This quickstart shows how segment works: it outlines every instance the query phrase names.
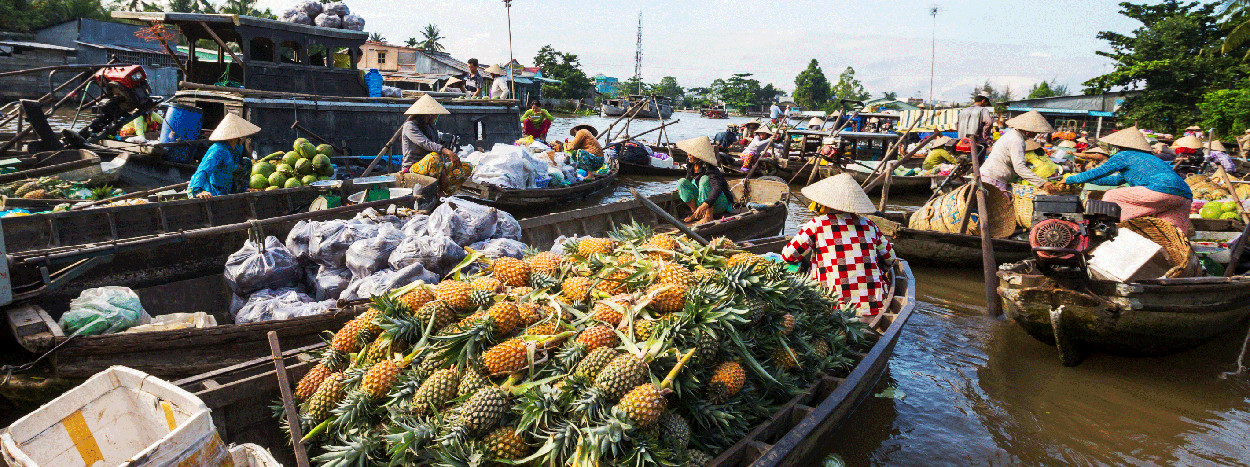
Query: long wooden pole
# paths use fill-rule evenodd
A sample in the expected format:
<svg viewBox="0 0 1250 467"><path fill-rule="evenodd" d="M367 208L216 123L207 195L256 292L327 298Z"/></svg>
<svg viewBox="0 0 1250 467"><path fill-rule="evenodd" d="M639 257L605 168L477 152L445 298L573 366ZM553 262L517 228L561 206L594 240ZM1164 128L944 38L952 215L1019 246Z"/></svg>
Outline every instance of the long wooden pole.
<svg viewBox="0 0 1250 467"><path fill-rule="evenodd" d="M385 146L380 151L373 161L369 165L361 175L361 177L365 177L369 175L382 158L388 151L389 153L392 146L403 130L403 124L401 124L398 130L393 135Z"/></svg>
<svg viewBox="0 0 1250 467"><path fill-rule="evenodd" d="M631 193L638 201L651 210L661 218L702 245L706 246L710 242L665 211L650 200L643 196L634 188L630 188Z"/></svg>
<svg viewBox="0 0 1250 467"><path fill-rule="evenodd" d="M991 219L989 215L985 192L980 173L980 163L979 158L980 146L979 136L973 136L971 157L972 161L974 189L976 196L980 230L983 272L986 300L986 315L996 318L1002 314L1001 303L997 293L997 267L990 230L991 223L1006 221L1002 219Z"/></svg>
<svg viewBox="0 0 1250 467"><path fill-rule="evenodd" d="M302 442L303 435L295 405L290 383L276 331L269 331L267 335L284 410L289 428L297 466L306 467L310 465L306 450Z"/></svg>
<svg viewBox="0 0 1250 467"><path fill-rule="evenodd" d="M654 132L662 129L668 126L673 125L680 122L682 120L678 119L673 121L665 122L660 126L632 136L631 138L637 138ZM626 140L617 140L612 143L613 144L621 142Z"/></svg>

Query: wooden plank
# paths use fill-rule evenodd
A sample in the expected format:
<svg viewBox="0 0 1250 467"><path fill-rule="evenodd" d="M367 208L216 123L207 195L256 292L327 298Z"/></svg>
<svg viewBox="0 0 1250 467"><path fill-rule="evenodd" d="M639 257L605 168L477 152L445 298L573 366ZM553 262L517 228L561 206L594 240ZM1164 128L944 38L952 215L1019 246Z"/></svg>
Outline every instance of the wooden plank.
<svg viewBox="0 0 1250 467"><path fill-rule="evenodd" d="M34 353L39 353L47 350L54 338L63 335L61 330L42 308L32 304L24 304L6 310L6 320L13 335L20 345L27 350Z"/></svg>

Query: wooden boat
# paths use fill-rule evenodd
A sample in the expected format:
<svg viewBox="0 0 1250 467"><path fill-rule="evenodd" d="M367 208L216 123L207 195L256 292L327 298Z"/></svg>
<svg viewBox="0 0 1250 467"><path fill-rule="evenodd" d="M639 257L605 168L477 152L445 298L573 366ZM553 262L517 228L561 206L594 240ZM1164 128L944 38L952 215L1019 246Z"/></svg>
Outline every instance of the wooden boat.
<svg viewBox="0 0 1250 467"><path fill-rule="evenodd" d="M890 194L926 194L930 193L945 180L945 176L926 175L914 176L906 176L892 175L890 179ZM855 180L863 184L867 182L879 162L873 161L858 161L850 164L847 168ZM878 184L871 192L880 192L882 184ZM909 167L914 164L908 163Z"/></svg>
<svg viewBox="0 0 1250 467"><path fill-rule="evenodd" d="M883 233L890 238L896 254L914 264L930 266L981 268L981 236L918 230L906 227L909 213L891 212L880 216L869 216ZM1027 241L1008 239L993 239L994 254L997 264L1003 264L1023 260L1031 256L1031 247Z"/></svg>
<svg viewBox="0 0 1250 467"><path fill-rule="evenodd" d="M888 311L869 321L871 346L856 356L860 362L844 377L827 376L793 400L708 465L714 466L777 465L816 465L825 454L820 447L839 425L847 421L861 403L872 394L879 379L886 371L889 358L916 304L914 279L905 261L895 267L894 297ZM278 397L278 384L272 357L263 357L244 363L180 380L173 383L199 396L211 410L220 436L228 443L253 443L269 448L276 458L288 465L293 461L288 438L271 415L269 407ZM311 352L324 347L324 343L301 347L284 345L283 359L290 381L297 381L317 364ZM776 252L785 244L787 238L769 238L741 244L744 249L757 253Z"/></svg>
<svg viewBox="0 0 1250 467"><path fill-rule="evenodd" d="M635 113L633 118L642 119L655 119L666 120L672 117L674 110L671 100L665 97L657 96L630 95L623 99L612 99L605 101L601 106L601 117L618 117L623 116L641 100L653 101L646 104L645 108Z"/></svg>
<svg viewBox="0 0 1250 467"><path fill-rule="evenodd" d="M621 174L628 175L663 176L680 177L686 174L685 168L663 168L650 165L637 164L623 161L618 161Z"/></svg>
<svg viewBox="0 0 1250 467"><path fill-rule="evenodd" d="M620 171L619 165L613 161L609 174L598 176L592 180L568 186L530 189L514 189L470 181L461 186L460 193L479 202L511 212L523 212L543 209L550 210L558 207L561 202L585 198L614 184Z"/></svg>
<svg viewBox="0 0 1250 467"><path fill-rule="evenodd" d="M1156 279L1127 284L1093 279L1067 280L1043 275L1031 259L1000 268L998 292L1003 301L1005 313L1036 339L1056 346L1064 366L1077 366L1090 352L1103 352L1130 356L1171 354L1196 347L1233 328L1250 316L1250 276Z"/></svg>
<svg viewBox="0 0 1250 467"><path fill-rule="evenodd" d="M114 168L106 171L102 166L101 156L91 151L85 150L65 150L39 153L29 157L17 158L16 171L0 174L0 184L10 183L43 177L54 176L63 181L83 182L94 185L113 183L118 179L118 171Z"/></svg>

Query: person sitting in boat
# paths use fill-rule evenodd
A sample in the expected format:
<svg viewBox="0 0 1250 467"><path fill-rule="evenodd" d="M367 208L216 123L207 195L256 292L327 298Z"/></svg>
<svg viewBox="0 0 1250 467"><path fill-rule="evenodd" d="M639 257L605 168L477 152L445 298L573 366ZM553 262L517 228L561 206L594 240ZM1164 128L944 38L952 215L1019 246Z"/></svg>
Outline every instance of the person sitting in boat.
<svg viewBox="0 0 1250 467"><path fill-rule="evenodd" d="M468 163L462 162L454 150L439 143L439 133L434 127L439 115L450 115L449 111L429 95L423 95L404 113L409 116L402 129L402 147L403 157L401 165L404 172L418 173L438 179L441 190L448 195L455 193L464 182L472 175L473 169Z"/></svg>
<svg viewBox="0 0 1250 467"><path fill-rule="evenodd" d="M1153 144L1154 154L1162 160L1166 162L1172 162L1176 159L1177 155L1167 144L1160 142Z"/></svg>
<svg viewBox="0 0 1250 467"><path fill-rule="evenodd" d="M729 125L725 131L718 132L712 140L719 151L728 152L732 146L736 143L740 136L739 131L739 127L736 125Z"/></svg>
<svg viewBox="0 0 1250 467"><path fill-rule="evenodd" d="M470 93L466 88L466 83L464 80L457 77L451 77L439 92L451 93L468 94Z"/></svg>
<svg viewBox="0 0 1250 467"><path fill-rule="evenodd" d="M144 142L155 139L159 136L163 123L163 119L157 111L154 110L140 115L128 123L119 130L118 136L124 138L134 138L141 141L137 141L127 140L133 142Z"/></svg>
<svg viewBox="0 0 1250 467"><path fill-rule="evenodd" d="M1191 136L1185 136L1175 141L1172 146L1175 156L1172 161L1176 171L1184 173L1198 173L1202 171L1205 161L1205 156L1201 153L1202 143L1197 137Z"/></svg>
<svg viewBox="0 0 1250 467"><path fill-rule="evenodd" d="M952 164L957 164L958 160L951 152L955 146L957 140L944 136L938 136L935 140L930 143L931 148L925 158L922 164L922 169L926 171L931 171L937 169L940 165L945 163Z"/></svg>
<svg viewBox="0 0 1250 467"><path fill-rule="evenodd" d="M1046 191L1052 191L1058 187L1038 176L1028 168L1025 153L1026 140L1033 138L1037 133L1049 133L1055 131L1038 111L1031 111L1006 121L1008 129L999 140L994 143L989 155L979 169L982 181L990 184L1009 194L1011 190L1010 185L1013 179L1017 176Z"/></svg>
<svg viewBox="0 0 1250 467"><path fill-rule="evenodd" d="M1065 176L1065 183L1074 184L1091 183L1110 186L1128 185L1128 187L1111 189L1101 199L1119 204L1121 208L1121 221L1146 216L1153 216L1171 223L1183 232L1189 233L1192 229L1189 219L1193 195L1188 185L1168 164L1152 154L1152 149L1136 127L1129 127L1099 140L1111 146L1113 154L1107 161L1095 168L1081 173Z"/></svg>
<svg viewBox="0 0 1250 467"><path fill-rule="evenodd" d="M822 130L824 123L823 119L816 117L811 118L809 121L806 129L810 131L818 131Z"/></svg>
<svg viewBox="0 0 1250 467"><path fill-rule="evenodd" d="M571 153L581 149L600 157L604 157L604 151L601 144L597 141L598 130L592 126L583 124L575 126L570 129L570 136L573 136L573 140L565 145L564 150Z"/></svg>
<svg viewBox="0 0 1250 467"><path fill-rule="evenodd" d="M866 215L877 211L868 196L850 174L843 173L826 179L802 189L802 194L813 202L810 208L816 216L801 226L798 233L782 250L782 258L789 262L798 262L806 251L812 250L811 277L826 286L842 299L842 303L855 308L861 316L871 316L880 313L888 299L889 270L898 259L889 240Z"/></svg>
<svg viewBox="0 0 1250 467"><path fill-rule="evenodd" d="M757 129L761 126L761 122L757 121L752 121L742 125L740 135L741 135L740 139L736 142L737 146L744 147L750 143Z"/></svg>
<svg viewBox="0 0 1250 467"><path fill-rule="evenodd" d="M1208 153L1204 161L1218 165L1223 168L1226 172L1232 172L1236 169L1236 165L1232 160L1227 151L1226 147L1219 141L1212 141L1207 144Z"/></svg>
<svg viewBox="0 0 1250 467"><path fill-rule="evenodd" d="M242 187L236 187L234 173L239 164L247 162L244 153L245 139L259 132L261 128L234 114L228 113L208 139L213 142L201 160L188 185L188 196L204 199L231 194L240 191Z"/></svg>
<svg viewBox="0 0 1250 467"><path fill-rule="evenodd" d="M688 205L693 214L685 218L683 222L700 224L712 221L715 216L729 211L733 206L732 195L724 176L720 170L716 151L708 137L698 137L676 143L677 147L687 153L686 175L678 183L678 192L680 199Z"/></svg>
<svg viewBox="0 0 1250 467"><path fill-rule="evenodd" d="M521 117L524 135L531 136L536 140L545 140L553 119L549 112L544 109L540 101L533 98L530 102L530 107Z"/></svg>
<svg viewBox="0 0 1250 467"><path fill-rule="evenodd" d="M489 96L492 99L505 99L509 98L510 93L507 79L503 76L508 73L502 68L494 64L485 71L493 77Z"/></svg>
<svg viewBox="0 0 1250 467"><path fill-rule="evenodd" d="M753 138L744 148L742 155L742 171L747 172L754 165L756 160L763 156L769 146L773 144L776 138L772 131L765 125L760 125L754 132L755 134Z"/></svg>

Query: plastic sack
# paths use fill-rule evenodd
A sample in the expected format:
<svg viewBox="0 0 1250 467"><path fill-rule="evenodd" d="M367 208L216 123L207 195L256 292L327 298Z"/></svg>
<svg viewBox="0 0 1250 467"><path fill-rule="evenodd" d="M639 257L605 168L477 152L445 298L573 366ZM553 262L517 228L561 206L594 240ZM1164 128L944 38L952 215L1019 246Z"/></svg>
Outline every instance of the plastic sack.
<svg viewBox="0 0 1250 467"><path fill-rule="evenodd" d="M497 259L504 256L518 259L522 259L527 245L519 241L505 238L498 238L475 244L469 247L492 259Z"/></svg>
<svg viewBox="0 0 1250 467"><path fill-rule="evenodd" d="M284 16L284 21L290 23L308 25L313 25L312 18L305 12L300 10L296 10L291 12L290 16Z"/></svg>
<svg viewBox="0 0 1250 467"><path fill-rule="evenodd" d="M317 315L325 313L335 306L336 300L322 300L324 301L302 302L298 303L284 302L279 305L272 311L272 320L283 320L301 317Z"/></svg>
<svg viewBox="0 0 1250 467"><path fill-rule="evenodd" d="M389 264L392 269L398 270L414 264L420 264L429 271L441 277L449 272L467 256L467 252L449 237L441 235L427 235L418 237L405 237L390 255Z"/></svg>
<svg viewBox="0 0 1250 467"><path fill-rule="evenodd" d="M402 234L406 237L426 235L429 216L424 214L417 214L408 218L401 228Z"/></svg>
<svg viewBox="0 0 1250 467"><path fill-rule="evenodd" d="M420 263L414 263L402 269L396 270L386 270L362 279L354 280L343 293L340 299L351 300L383 295L394 289L402 287L417 281L433 284L439 282L439 277L425 269Z"/></svg>
<svg viewBox="0 0 1250 467"><path fill-rule="evenodd" d="M242 248L229 256L225 265L224 276L231 289L238 295L246 295L258 290L291 287L300 282L303 277L303 271L295 257L285 245L274 236L268 236L261 246L249 239Z"/></svg>
<svg viewBox="0 0 1250 467"><path fill-rule="evenodd" d="M62 315L58 323L66 334L94 335L118 333L135 326L149 322L151 318L143 308L137 294L128 287L107 286L85 290L76 298L71 301L69 311Z"/></svg>
<svg viewBox="0 0 1250 467"><path fill-rule="evenodd" d="M297 222L288 234L286 238L285 244L287 248L297 259L304 260L309 260L309 243L312 235L321 222L315 221L308 221L302 220Z"/></svg>
<svg viewBox="0 0 1250 467"><path fill-rule="evenodd" d="M316 300L337 300L345 289L346 290L353 278L352 272L346 268L333 269L320 266L310 282L312 288L313 296Z"/></svg>
<svg viewBox="0 0 1250 467"><path fill-rule="evenodd" d="M346 253L346 265L356 279L366 277L380 270L387 268L389 258L403 238L401 232L389 223L385 223L380 226L375 235L355 242L349 247Z"/></svg>
<svg viewBox="0 0 1250 467"><path fill-rule="evenodd" d="M467 246L494 237L498 219L498 210L462 199L453 197L437 208L430 214L427 226L427 232L431 235L443 235L449 237L460 246Z"/></svg>
<svg viewBox="0 0 1250 467"><path fill-rule="evenodd" d="M331 14L345 17L350 14L350 10L346 4L342 2L334 2L323 5L323 12L326 14Z"/></svg>
<svg viewBox="0 0 1250 467"><path fill-rule="evenodd" d="M294 288L282 288L280 289L265 289L252 294L246 303L234 316L234 324L244 324L278 319L276 313L279 309L288 306L314 302L312 297Z"/></svg>
<svg viewBox="0 0 1250 467"><path fill-rule="evenodd" d="M341 16L330 14L320 14L315 16L313 21L316 26L320 27L337 29L341 29L343 21Z"/></svg>
<svg viewBox="0 0 1250 467"><path fill-rule="evenodd" d="M313 235L314 241L310 242L310 249L309 254L310 258L319 264L334 268L345 267L347 250L357 241L375 236L378 231L379 227L373 224L348 223L337 229L333 229L333 234L323 235L319 232Z"/></svg>
<svg viewBox="0 0 1250 467"><path fill-rule="evenodd" d="M497 210L497 221L495 225L495 231L491 238L503 238L515 240L522 240L522 235L521 226L514 216L505 211Z"/></svg>
<svg viewBox="0 0 1250 467"><path fill-rule="evenodd" d="M354 14L344 15L342 28L345 29L359 31L363 31L365 27L365 20L360 16Z"/></svg>
<svg viewBox="0 0 1250 467"><path fill-rule="evenodd" d="M303 11L311 17L315 17L323 13L324 7L321 2L312 0L302 0L304 1L297 2L294 8Z"/></svg>
<svg viewBox="0 0 1250 467"><path fill-rule="evenodd" d="M565 250L564 245L570 242L576 242L584 238L589 238L591 237L565 236L558 236L554 242L550 250L552 252L562 255L573 253Z"/></svg>

